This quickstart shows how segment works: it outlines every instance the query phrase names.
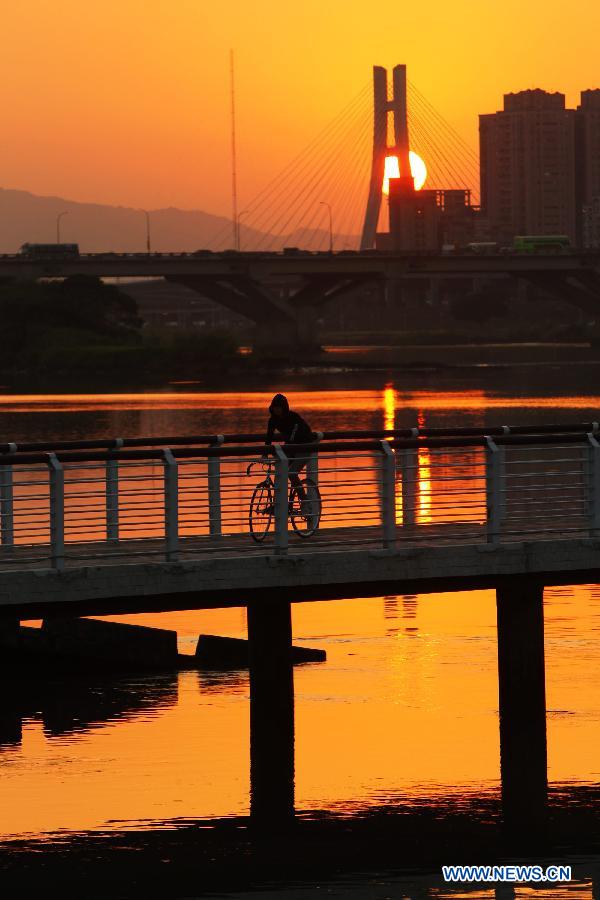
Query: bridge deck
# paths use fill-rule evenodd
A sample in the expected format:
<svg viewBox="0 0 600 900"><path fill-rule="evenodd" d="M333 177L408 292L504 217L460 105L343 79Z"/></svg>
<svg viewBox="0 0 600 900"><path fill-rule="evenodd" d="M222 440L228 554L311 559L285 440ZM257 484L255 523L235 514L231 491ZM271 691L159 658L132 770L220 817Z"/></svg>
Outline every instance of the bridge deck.
<svg viewBox="0 0 600 900"><path fill-rule="evenodd" d="M600 444L592 433L567 435L484 438L416 441L322 443L307 452L307 471L318 480L322 501L320 529L314 536L302 538L291 529L287 502L279 503L276 487L272 530L264 542L255 543L248 529L249 509L255 509L252 491L264 488L246 477L247 461L255 458L256 448L195 448L179 450L121 450L117 453L5 454L0 473L0 612L83 608L89 613L239 604L271 592L303 599L352 596L490 584L509 574L542 573L595 581L600 562ZM287 457L275 447L275 484L287 484Z"/></svg>
<svg viewBox="0 0 600 900"><path fill-rule="evenodd" d="M79 568L83 565L108 566L130 562L156 563L166 561L165 539L143 538L115 542L97 541L72 543L65 548L65 569ZM275 553L272 535L263 542L255 542L248 533L231 533L217 537L201 536L180 539L177 558L184 559L259 556ZM339 547L365 549L371 546L381 547L381 526L357 526L319 529L313 536L302 538L291 531L287 555L329 552ZM486 542L485 525L453 523L446 525L422 525L397 528L397 544L402 547L419 546L426 543ZM0 547L0 573L12 570L43 569L49 565L50 557L48 544L35 546Z"/></svg>
<svg viewBox="0 0 600 900"><path fill-rule="evenodd" d="M112 542L100 541L80 542L68 545L65 551L65 569L75 569L85 565L108 566L133 562L155 563L167 560L165 541L156 537ZM319 529L313 536L303 538L291 532L287 556L332 552L337 549L357 549L382 548L381 526L357 526ZM175 559L184 560L274 555L275 550L273 541L255 542L248 533L231 533L216 537L204 536L181 538ZM447 524L426 524L411 526L398 526L396 530L396 545L399 549L415 547L463 544L488 544L485 524L451 522ZM0 573L13 570L42 569L50 565L49 549L46 544L36 547L0 547ZM589 529L583 517L578 521L571 517L550 533L546 530L502 533L502 542L534 541L588 537Z"/></svg>

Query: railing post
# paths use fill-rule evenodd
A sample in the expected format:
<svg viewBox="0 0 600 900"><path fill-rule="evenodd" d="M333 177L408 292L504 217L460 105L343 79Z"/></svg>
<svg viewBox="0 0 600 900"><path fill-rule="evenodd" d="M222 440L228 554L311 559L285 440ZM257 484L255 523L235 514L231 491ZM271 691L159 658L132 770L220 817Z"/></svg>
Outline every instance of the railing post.
<svg viewBox="0 0 600 900"><path fill-rule="evenodd" d="M382 513L383 541L385 549L392 549L395 545L396 530L395 513L395 484L396 464L395 455L388 441L382 439L380 443L382 452Z"/></svg>
<svg viewBox="0 0 600 900"><path fill-rule="evenodd" d="M106 462L106 537L107 541L118 542L119 538L119 466L118 459L115 455L115 458L109 457ZM119 438L114 440L114 449L117 450L123 447L124 443L123 439Z"/></svg>
<svg viewBox="0 0 600 900"><path fill-rule="evenodd" d="M491 436L485 436L486 446L486 497L487 519L487 542L491 543L500 541L500 530L503 506L502 498L503 454Z"/></svg>
<svg viewBox="0 0 600 900"><path fill-rule="evenodd" d="M48 453L50 492L50 527L51 559L53 567L58 570L64 569L65 560L64 553L64 470L55 453Z"/></svg>
<svg viewBox="0 0 600 900"><path fill-rule="evenodd" d="M588 471L586 480L587 484L586 511L589 518L590 532L590 537L600 537L600 444L593 433L588 433Z"/></svg>
<svg viewBox="0 0 600 900"><path fill-rule="evenodd" d="M402 521L404 526L413 526L416 522L416 507L418 472L418 448L408 448L400 451L400 456L402 503ZM413 437L418 437L418 428L412 428Z"/></svg>
<svg viewBox="0 0 600 900"><path fill-rule="evenodd" d="M0 465L0 521L1 543L5 546L14 546L14 518L13 495L13 469L12 465ZM8 452L13 453L17 451L17 445L12 443L8 447Z"/></svg>
<svg viewBox="0 0 600 900"><path fill-rule="evenodd" d="M306 468L307 476L309 478L318 486L319 475L318 450L314 451L311 451L308 456ZM316 432L316 442L318 443L322 440L324 435L323 432Z"/></svg>
<svg viewBox="0 0 600 900"><path fill-rule="evenodd" d="M169 448L163 450L164 480L164 504L165 526L166 557L167 561L176 561L178 556L178 464Z"/></svg>
<svg viewBox="0 0 600 900"><path fill-rule="evenodd" d="M274 447L275 455L274 509L275 519L275 554L287 554L288 548L289 491L288 485L289 471L289 459L280 445L276 443Z"/></svg>
<svg viewBox="0 0 600 900"><path fill-rule="evenodd" d="M209 515L209 533L211 537L221 536L222 532L221 505L221 460L220 456L208 456L208 493ZM224 443L224 435L217 435L216 440L211 446L219 447Z"/></svg>

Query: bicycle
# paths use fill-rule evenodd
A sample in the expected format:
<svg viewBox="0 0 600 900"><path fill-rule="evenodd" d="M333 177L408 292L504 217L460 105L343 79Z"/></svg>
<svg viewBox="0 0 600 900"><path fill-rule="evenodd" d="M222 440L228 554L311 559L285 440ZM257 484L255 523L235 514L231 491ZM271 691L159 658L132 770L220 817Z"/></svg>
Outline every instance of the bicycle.
<svg viewBox="0 0 600 900"><path fill-rule="evenodd" d="M274 468L273 460L250 462L245 473L249 476L254 466L261 465L267 476L254 487L249 509L249 524L251 537L257 542L262 542L270 530L275 510L275 485L273 476ZM290 485L288 501L288 517L295 532L302 538L307 538L315 534L319 526L322 508L322 502L318 487L312 479L307 477L300 480L300 485L304 488L305 499L301 500L297 487Z"/></svg>

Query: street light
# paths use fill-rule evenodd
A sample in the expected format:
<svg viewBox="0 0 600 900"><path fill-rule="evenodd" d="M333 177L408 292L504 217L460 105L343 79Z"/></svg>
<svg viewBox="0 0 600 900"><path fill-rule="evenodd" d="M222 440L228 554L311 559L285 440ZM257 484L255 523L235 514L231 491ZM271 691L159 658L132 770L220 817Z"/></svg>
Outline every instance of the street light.
<svg viewBox="0 0 600 900"><path fill-rule="evenodd" d="M146 217L146 243L147 253L150 254L151 252L150 223L150 216L148 211L144 209L139 210L144 213Z"/></svg>
<svg viewBox="0 0 600 900"><path fill-rule="evenodd" d="M320 205L323 205L327 207L329 215L329 252L333 254L333 237L332 214L332 209L330 204L324 201L320 201Z"/></svg>
<svg viewBox="0 0 600 900"><path fill-rule="evenodd" d="M240 222L242 217L252 211L249 209L245 209L237 215L237 226L236 230L237 240L237 250L241 250L241 237Z"/></svg>
<svg viewBox="0 0 600 900"><path fill-rule="evenodd" d="M68 214L68 211L63 211L57 215L56 220L56 240L57 244L61 244L60 235L60 221L62 217Z"/></svg>

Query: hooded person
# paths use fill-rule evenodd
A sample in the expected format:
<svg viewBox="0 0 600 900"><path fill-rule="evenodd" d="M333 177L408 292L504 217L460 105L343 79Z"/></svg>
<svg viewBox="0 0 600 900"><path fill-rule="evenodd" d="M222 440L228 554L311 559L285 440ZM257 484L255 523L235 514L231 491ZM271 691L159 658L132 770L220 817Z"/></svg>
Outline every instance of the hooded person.
<svg viewBox="0 0 600 900"><path fill-rule="evenodd" d="M284 394L278 393L273 398L269 407L270 416L268 422L265 443L271 445L276 433L282 437L286 446L286 454L290 457L289 474L290 483L297 490L301 500L305 500L305 492L301 484L298 474L304 467L306 463L306 458L295 454L293 450L289 449L289 445L310 443L316 440L316 436L305 419L296 412L290 409L288 401Z"/></svg>

